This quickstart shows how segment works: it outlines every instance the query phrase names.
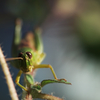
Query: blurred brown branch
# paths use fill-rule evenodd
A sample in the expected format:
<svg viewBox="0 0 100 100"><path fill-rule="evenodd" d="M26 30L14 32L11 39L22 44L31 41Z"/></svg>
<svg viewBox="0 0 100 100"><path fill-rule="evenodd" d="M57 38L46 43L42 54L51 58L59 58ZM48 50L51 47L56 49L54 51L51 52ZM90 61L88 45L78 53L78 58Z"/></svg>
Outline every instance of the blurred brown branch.
<svg viewBox="0 0 100 100"><path fill-rule="evenodd" d="M5 60L5 58L1 49L0 47L0 62L3 72L5 76L5 77L8 87L10 94L12 100L19 100L17 95L15 87L10 73L9 70L9 69Z"/></svg>

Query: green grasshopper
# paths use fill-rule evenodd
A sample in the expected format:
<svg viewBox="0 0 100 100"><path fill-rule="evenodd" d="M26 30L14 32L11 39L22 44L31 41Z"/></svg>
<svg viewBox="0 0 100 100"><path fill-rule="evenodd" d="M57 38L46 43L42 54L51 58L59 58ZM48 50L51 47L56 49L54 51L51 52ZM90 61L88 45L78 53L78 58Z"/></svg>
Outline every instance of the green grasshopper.
<svg viewBox="0 0 100 100"><path fill-rule="evenodd" d="M41 63L45 57L45 53L43 51L43 46L41 38L41 30L40 28L36 28L34 34L31 33L33 32L30 32L26 35L24 39L21 40L21 28L22 24L21 24L20 20L17 20L15 27L15 32L13 40L12 49L12 57L14 58L10 59L7 60L13 60L15 61L11 61L11 64L16 68L20 70L17 75L16 80L15 79L16 84L26 91L28 91L27 88L26 88L19 83L22 72L24 74L32 73L30 72L34 71L39 68L50 68L55 79L58 80L56 75L51 65L47 64L41 64Z"/></svg>

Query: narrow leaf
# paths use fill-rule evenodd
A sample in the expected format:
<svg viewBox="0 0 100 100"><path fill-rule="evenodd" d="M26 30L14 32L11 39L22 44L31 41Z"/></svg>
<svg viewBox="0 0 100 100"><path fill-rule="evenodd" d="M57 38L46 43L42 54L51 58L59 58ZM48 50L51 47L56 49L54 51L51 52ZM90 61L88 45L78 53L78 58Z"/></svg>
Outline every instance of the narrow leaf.
<svg viewBox="0 0 100 100"><path fill-rule="evenodd" d="M66 81L65 79L57 79L59 80L53 79L49 79L47 80L43 80L41 83L41 87L42 87L48 84L53 83L62 83L71 85L71 83Z"/></svg>
<svg viewBox="0 0 100 100"><path fill-rule="evenodd" d="M34 81L32 75L26 74L26 79L32 86L34 83Z"/></svg>

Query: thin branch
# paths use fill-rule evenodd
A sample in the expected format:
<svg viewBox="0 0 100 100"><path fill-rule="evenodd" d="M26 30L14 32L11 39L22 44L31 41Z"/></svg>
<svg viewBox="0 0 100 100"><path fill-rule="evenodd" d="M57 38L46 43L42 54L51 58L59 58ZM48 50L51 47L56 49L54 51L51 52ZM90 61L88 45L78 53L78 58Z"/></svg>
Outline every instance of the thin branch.
<svg viewBox="0 0 100 100"><path fill-rule="evenodd" d="M12 78L8 67L6 62L5 58L1 49L1 46L0 49L0 61L3 72L5 76L5 77L8 87L10 94L12 100L19 100L17 95L16 91Z"/></svg>
<svg viewBox="0 0 100 100"><path fill-rule="evenodd" d="M32 98L38 98L48 100L64 100L58 97L53 96L48 94L40 93L34 89L31 89L30 92L32 96Z"/></svg>

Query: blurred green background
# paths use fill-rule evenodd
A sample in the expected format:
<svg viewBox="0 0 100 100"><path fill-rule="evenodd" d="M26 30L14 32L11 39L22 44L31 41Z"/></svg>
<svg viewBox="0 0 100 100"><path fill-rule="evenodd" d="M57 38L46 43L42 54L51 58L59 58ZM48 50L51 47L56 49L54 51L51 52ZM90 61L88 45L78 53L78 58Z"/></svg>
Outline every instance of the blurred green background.
<svg viewBox="0 0 100 100"><path fill-rule="evenodd" d="M0 3L0 43L6 57L11 57L11 45L14 32L14 27L15 19L20 17L23 21L22 34L23 32L22 36L26 34L28 31L32 31L36 26L40 26L43 30L42 35L44 46L44 51L47 55L46 59L42 62L45 64L51 64L53 67L59 79L60 78L65 78L70 82L72 83L72 86L68 86L64 84L51 84L44 87L43 90L44 93L49 93L62 98L62 97L66 100L99 100L100 98L100 94L99 96L100 90L100 56L100 19L99 21L100 15L100 1L98 0L52 0L54 1L48 0L41 0L43 1L37 0L1 0ZM10 100L10 98L7 86L1 67L0 68L0 100ZM53 78L52 74L49 69L39 69L36 75L35 80L40 82L44 79L49 79ZM14 81L17 74L18 70L9 65L10 69ZM18 94L20 95L19 98L21 98L21 89L16 85L15 84Z"/></svg>

